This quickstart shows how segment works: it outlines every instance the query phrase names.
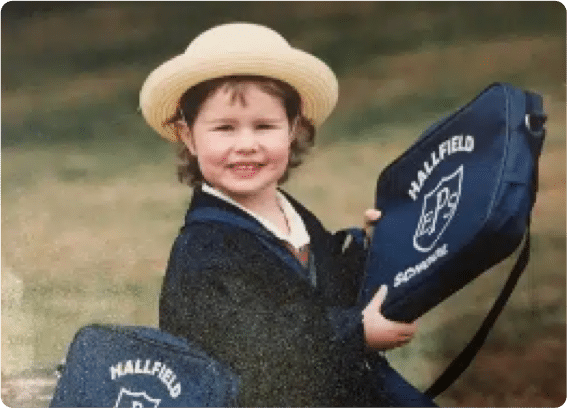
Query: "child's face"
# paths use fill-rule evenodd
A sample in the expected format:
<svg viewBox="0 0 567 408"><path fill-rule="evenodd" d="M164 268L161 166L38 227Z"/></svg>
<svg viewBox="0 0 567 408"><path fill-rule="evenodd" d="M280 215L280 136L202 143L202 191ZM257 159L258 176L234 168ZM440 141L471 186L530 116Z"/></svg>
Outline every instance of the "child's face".
<svg viewBox="0 0 567 408"><path fill-rule="evenodd" d="M182 138L192 154L196 156L204 179L211 185L240 203L252 199L269 199L275 195L278 182L287 168L292 138L290 126L285 109L280 98L270 95L252 83L247 83L242 93L244 100L236 96L233 90L221 87L204 102L191 129L185 127L181 133Z"/></svg>

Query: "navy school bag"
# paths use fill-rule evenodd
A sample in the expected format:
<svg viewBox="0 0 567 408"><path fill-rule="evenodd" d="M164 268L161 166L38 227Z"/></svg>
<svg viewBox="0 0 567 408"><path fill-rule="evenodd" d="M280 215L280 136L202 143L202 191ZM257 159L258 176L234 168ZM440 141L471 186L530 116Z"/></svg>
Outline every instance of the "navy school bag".
<svg viewBox="0 0 567 408"><path fill-rule="evenodd" d="M537 167L545 132L542 99L539 95L521 90L509 84L496 83L489 86L470 102L426 130L417 142L380 174L376 190L376 208L382 210L383 216L374 229L366 264L366 275L361 294L362 302L368 302L381 285L388 285L388 292L382 307L382 314L391 320L412 321L428 311L492 266L512 254L524 239L524 246L507 283L477 335L434 386L426 392L432 397L450 385L450 380L464 370L482 343L528 261L530 215L537 189Z"/></svg>
<svg viewBox="0 0 567 408"><path fill-rule="evenodd" d="M229 369L183 339L150 327L93 324L81 328L76 334L69 348L50 406L55 407L129 407L134 408L227 406L236 404L238 385L238 378Z"/></svg>

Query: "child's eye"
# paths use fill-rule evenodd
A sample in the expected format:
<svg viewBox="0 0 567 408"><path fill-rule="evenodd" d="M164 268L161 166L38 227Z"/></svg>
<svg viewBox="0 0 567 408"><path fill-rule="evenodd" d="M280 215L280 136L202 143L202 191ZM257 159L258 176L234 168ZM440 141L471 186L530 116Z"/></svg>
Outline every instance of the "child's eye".
<svg viewBox="0 0 567 408"><path fill-rule="evenodd" d="M213 130L218 131L229 131L233 130L233 126L228 124L224 125L221 125L214 128Z"/></svg>
<svg viewBox="0 0 567 408"><path fill-rule="evenodd" d="M258 124L255 129L262 130L274 129L276 127L272 124L265 123L263 124Z"/></svg>

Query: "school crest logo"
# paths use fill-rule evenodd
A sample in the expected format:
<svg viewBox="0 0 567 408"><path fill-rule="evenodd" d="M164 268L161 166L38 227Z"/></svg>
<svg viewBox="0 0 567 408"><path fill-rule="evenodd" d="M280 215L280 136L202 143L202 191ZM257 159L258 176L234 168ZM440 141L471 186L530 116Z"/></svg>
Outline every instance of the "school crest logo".
<svg viewBox="0 0 567 408"><path fill-rule="evenodd" d="M114 408L122 407L135 408L157 408L161 400L152 398L147 395L145 391L139 392L133 392L121 387L119 395L115 404Z"/></svg>
<svg viewBox="0 0 567 408"><path fill-rule="evenodd" d="M413 244L415 249L424 253L430 251L435 245L450 223L456 212L459 203L464 170L464 166L462 164L457 170L448 176L442 178L434 189L425 194L422 207L422 212L413 239Z"/></svg>

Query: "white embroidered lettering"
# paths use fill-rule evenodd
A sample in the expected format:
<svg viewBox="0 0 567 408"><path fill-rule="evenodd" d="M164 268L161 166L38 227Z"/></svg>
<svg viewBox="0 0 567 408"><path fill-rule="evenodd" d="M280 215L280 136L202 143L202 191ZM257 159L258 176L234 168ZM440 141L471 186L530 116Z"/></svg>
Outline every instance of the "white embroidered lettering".
<svg viewBox="0 0 567 408"><path fill-rule="evenodd" d="M180 395L181 391L181 385L182 384L178 383L170 390L170 394L172 398L176 398Z"/></svg>
<svg viewBox="0 0 567 408"><path fill-rule="evenodd" d="M419 194L420 188L418 184L414 181L412 181L411 184L411 189L407 192L414 201L417 200L417 195Z"/></svg>
<svg viewBox="0 0 567 408"><path fill-rule="evenodd" d="M113 380L122 376L123 375L122 368L122 363L120 362L115 365L117 366L112 366L110 367L110 371L111 379Z"/></svg>
<svg viewBox="0 0 567 408"><path fill-rule="evenodd" d="M137 359L134 366L134 374L143 374L143 373L141 365L141 360L139 359Z"/></svg>
<svg viewBox="0 0 567 408"><path fill-rule="evenodd" d="M413 201L416 201L426 181L440 162L450 155L459 152L466 152L471 153L474 149L474 137L470 135L455 135L450 138L440 143L436 151L432 151L430 155L430 161L423 162L423 169L419 169L416 175L416 179L410 183L410 187L407 192L410 197Z"/></svg>
<svg viewBox="0 0 567 408"><path fill-rule="evenodd" d="M408 267L405 271L397 273L394 278L393 287L397 287L402 284L407 282L415 276L427 270L432 265L440 258L446 256L448 253L447 243L438 248L432 253L424 260L414 266Z"/></svg>
<svg viewBox="0 0 567 408"><path fill-rule="evenodd" d="M474 149L474 139L472 136L468 135L465 138L465 143L464 150L468 152L472 152Z"/></svg>
<svg viewBox="0 0 567 408"><path fill-rule="evenodd" d="M140 359L128 360L120 362L113 366L110 366L110 374L112 381L124 375L129 374L147 375L156 376L164 385L168 390L172 398L177 398L181 393L181 383L177 380L177 376L174 371L161 362L148 359L144 360Z"/></svg>
<svg viewBox="0 0 567 408"><path fill-rule="evenodd" d="M124 366L124 372L123 370L124 375L128 374L132 374L134 373L134 369L133 365L132 360L127 360Z"/></svg>
<svg viewBox="0 0 567 408"><path fill-rule="evenodd" d="M161 362L157 361L155 361L153 365L153 367L151 373L152 375L156 375L159 371L162 365Z"/></svg>

